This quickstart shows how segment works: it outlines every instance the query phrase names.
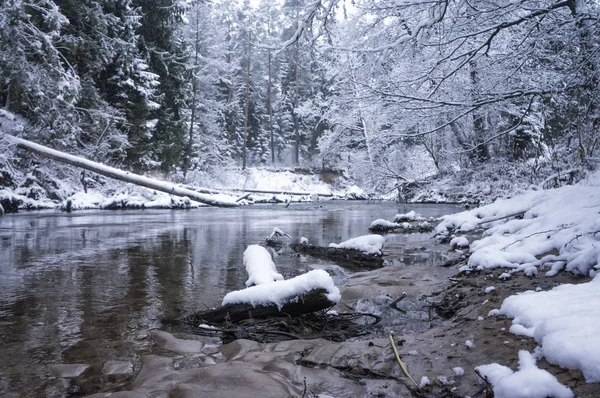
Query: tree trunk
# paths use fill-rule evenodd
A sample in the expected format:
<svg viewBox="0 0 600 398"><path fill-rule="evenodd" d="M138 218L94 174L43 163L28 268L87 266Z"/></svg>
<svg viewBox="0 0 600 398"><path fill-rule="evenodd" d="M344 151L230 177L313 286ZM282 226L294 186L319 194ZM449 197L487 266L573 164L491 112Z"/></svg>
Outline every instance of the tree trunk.
<svg viewBox="0 0 600 398"><path fill-rule="evenodd" d="M244 303L234 304L230 304L211 310L195 314L191 316L197 323L202 321L212 323L220 323L226 320L235 322L247 319L263 319L278 316L295 316L322 310L332 307L336 303L330 302L326 295L328 293L323 289L315 289L301 295L290 297L280 310L275 304L254 306Z"/></svg>
<svg viewBox="0 0 600 398"><path fill-rule="evenodd" d="M267 98L268 104L267 102L269 117L270 142L271 154L271 159L273 166L275 163L275 151L274 138L273 125L272 102L271 92L272 86L272 55L270 50L268 56L268 81L267 94Z"/></svg>
<svg viewBox="0 0 600 398"><path fill-rule="evenodd" d="M195 50L194 61L194 66L192 76L192 99L190 121L190 125L188 135L188 142L186 146L184 157L183 168L184 178L191 167L191 161L193 149L193 144L194 128L196 112L196 107L198 91L198 71L199 45L199 36L200 14L198 5L196 5L196 25L194 49Z"/></svg>
<svg viewBox="0 0 600 398"><path fill-rule="evenodd" d="M278 191L272 190L244 189L232 189L232 191L240 191L252 193L271 194L297 195L300 196L307 196L316 194L316 195L324 197L331 197L335 196L331 193L320 193L310 192L290 191L280 190Z"/></svg>
<svg viewBox="0 0 600 398"><path fill-rule="evenodd" d="M477 108L472 114L473 128L474 128L475 156L476 160L480 163L489 160L489 154L487 146L485 143L485 135L484 114ZM471 83L475 92L479 92L479 78L476 61L469 61Z"/></svg>
<svg viewBox="0 0 600 398"><path fill-rule="evenodd" d="M184 196L198 202L213 206L224 207L234 207L238 206L234 199L230 201L221 200L189 189L183 188L174 184L146 177L121 170L79 157L55 150L49 148L23 139L11 136L5 136L11 141L15 143L21 148L51 159L78 167L103 175L107 177L157 190L177 196Z"/></svg>
<svg viewBox="0 0 600 398"><path fill-rule="evenodd" d="M251 61L250 54L250 37L248 43L248 52L247 71L247 75L245 95L245 110L244 123L243 146L243 159L242 170L245 170L246 166L247 146L247 131L248 125L249 103L249 98L250 76L250 59Z"/></svg>
<svg viewBox="0 0 600 398"><path fill-rule="evenodd" d="M300 243L290 245L293 250L298 253L307 254L317 258L321 258L333 261L344 267L355 270L360 270L382 268L384 259L380 256L366 254L358 250L328 247L324 247Z"/></svg>
<svg viewBox="0 0 600 398"><path fill-rule="evenodd" d="M296 43L295 70L295 91L293 111L293 119L294 127L295 143L294 162L297 167L299 165L300 145L299 123L297 113L298 102L299 88L299 56L298 43Z"/></svg>

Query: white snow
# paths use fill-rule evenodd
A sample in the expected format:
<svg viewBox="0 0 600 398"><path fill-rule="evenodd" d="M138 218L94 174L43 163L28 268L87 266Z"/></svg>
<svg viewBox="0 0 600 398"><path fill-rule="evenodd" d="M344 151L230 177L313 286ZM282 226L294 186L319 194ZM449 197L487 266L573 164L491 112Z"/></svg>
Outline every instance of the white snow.
<svg viewBox="0 0 600 398"><path fill-rule="evenodd" d="M455 383L455 381L453 380L448 380L446 376L441 375L436 378L440 381L441 384L446 385L451 385Z"/></svg>
<svg viewBox="0 0 600 398"><path fill-rule="evenodd" d="M200 324L198 327L202 329L209 330L218 330L220 329L216 327L211 325L205 324Z"/></svg>
<svg viewBox="0 0 600 398"><path fill-rule="evenodd" d="M300 243L303 244L308 244L309 242L309 240L305 237L301 237L300 239Z"/></svg>
<svg viewBox="0 0 600 398"><path fill-rule="evenodd" d="M492 384L495 398L544 398L548 397L561 398L569 398L573 397L572 391L567 387L559 383L555 377L546 371L541 369L536 366L536 361L533 355L527 351L521 350L519 353L519 370L516 372L505 366L495 363L476 367L475 369Z"/></svg>
<svg viewBox="0 0 600 398"><path fill-rule="evenodd" d="M450 242L450 248L453 249L467 248L469 246L469 242L467 238L462 236L461 236L453 238Z"/></svg>
<svg viewBox="0 0 600 398"><path fill-rule="evenodd" d="M317 289L323 289L327 291L327 298L333 303L337 303L341 297L340 292L327 272L323 270L313 270L288 280L272 282L250 287L245 289L228 293L223 300L222 305L240 303L247 303L254 306L274 304L281 308L289 299L310 291Z"/></svg>
<svg viewBox="0 0 600 398"><path fill-rule="evenodd" d="M238 168L228 168L220 169L217 178L200 175L196 177L198 183L217 189L225 189L229 188L287 192L303 192L307 194L303 196L293 196L291 199L301 201L309 201L311 193L327 195L332 195L342 198L346 193L347 189L344 179L339 178L339 185L335 184L331 185L326 183L321 180L319 175L308 175L298 174L291 170L282 169L274 170L266 168L249 168L243 171ZM280 201L284 202L290 199L289 195L278 194L274 196ZM273 197L273 194L252 194L252 196Z"/></svg>
<svg viewBox="0 0 600 398"><path fill-rule="evenodd" d="M564 368L581 370L588 382L600 382L600 313L600 277L596 276L592 281L576 285L567 284L561 285L549 291L534 292L530 291L517 295L510 296L504 300L500 309L493 313L507 316L514 319L510 331L514 334L533 337L540 346L538 352L549 362Z"/></svg>
<svg viewBox="0 0 600 398"><path fill-rule="evenodd" d="M456 376L462 376L464 373L464 369L461 367L454 367L452 369Z"/></svg>
<svg viewBox="0 0 600 398"><path fill-rule="evenodd" d="M243 263L248 274L248 280L244 283L248 286L266 284L284 279L282 275L278 273L269 251L265 247L258 245L251 245L244 251L243 258Z"/></svg>
<svg viewBox="0 0 600 398"><path fill-rule="evenodd" d="M426 219L419 214L418 214L413 210L406 213L395 214L394 221L396 223L400 223L410 221L425 221Z"/></svg>
<svg viewBox="0 0 600 398"><path fill-rule="evenodd" d="M385 238L380 235L372 234L358 237L347 240L338 244L330 243L329 247L339 248L346 249L353 249L358 250L367 254L378 255L382 255L382 249L385 242Z"/></svg>
<svg viewBox="0 0 600 398"><path fill-rule="evenodd" d="M431 383L429 378L425 376L423 376L420 381L419 386L420 388L425 387L425 386L430 384Z"/></svg>
<svg viewBox="0 0 600 398"><path fill-rule="evenodd" d="M267 240L272 241L279 241L281 237L286 237L290 239L292 239L290 235L284 232L279 228L274 226L272 232L268 238L267 236Z"/></svg>
<svg viewBox="0 0 600 398"><path fill-rule="evenodd" d="M383 219L377 219L372 222L370 226L371 228L376 227L397 228L404 228L404 226L410 226L410 224L406 223L397 223L393 222Z"/></svg>
<svg viewBox="0 0 600 398"><path fill-rule="evenodd" d="M488 286L490 287L486 287L484 290L485 293L488 294L497 289L493 286Z"/></svg>
<svg viewBox="0 0 600 398"><path fill-rule="evenodd" d="M499 200L492 204L476 209L442 217L441 222L436 228L436 234L446 235L454 231L471 231L478 228L488 228L481 239L472 242L468 264L471 269L481 270L500 267L509 268L508 275L521 271L530 276L536 275L539 268L549 268L548 276L554 275L563 268L576 274L589 275L593 272L600 256L600 246L597 242L600 238L600 218L597 211L600 206L600 172L596 172L581 184L551 190L526 192L507 200Z"/></svg>
<svg viewBox="0 0 600 398"><path fill-rule="evenodd" d="M465 346L470 349L474 348L475 345L474 345L473 341L468 339L468 340L465 341Z"/></svg>

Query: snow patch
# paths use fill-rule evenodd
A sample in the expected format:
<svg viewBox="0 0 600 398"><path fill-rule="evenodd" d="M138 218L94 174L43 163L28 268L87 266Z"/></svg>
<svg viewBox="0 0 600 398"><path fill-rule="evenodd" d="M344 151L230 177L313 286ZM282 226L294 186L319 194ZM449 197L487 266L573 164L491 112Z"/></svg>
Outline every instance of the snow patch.
<svg viewBox="0 0 600 398"><path fill-rule="evenodd" d="M536 366L536 361L532 354L522 349L519 353L519 370L516 372L505 366L495 363L479 366L475 368L493 386L494 396L497 398L544 398L548 397L561 398L569 398L573 397L573 392L567 387L559 383L555 377L546 371L541 369Z"/></svg>
<svg viewBox="0 0 600 398"><path fill-rule="evenodd" d="M600 323L600 277L596 276L592 281L576 285L568 284L558 286L548 291L537 292L531 291L509 297L505 299L497 313L512 318L514 322L509 331L515 334L533 337L540 346L539 353L549 362L564 368L581 370L587 382L600 382Z"/></svg>

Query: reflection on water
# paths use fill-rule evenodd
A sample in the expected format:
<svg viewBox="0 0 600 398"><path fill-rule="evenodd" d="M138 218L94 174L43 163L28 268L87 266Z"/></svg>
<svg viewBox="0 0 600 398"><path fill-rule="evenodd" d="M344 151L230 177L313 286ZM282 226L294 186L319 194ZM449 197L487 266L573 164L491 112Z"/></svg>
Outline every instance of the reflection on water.
<svg viewBox="0 0 600 398"><path fill-rule="evenodd" d="M100 375L103 363L110 360L132 361L137 370L139 357L150 350L149 330L166 327L162 320L175 318L189 312L219 305L222 297L231 290L242 288L247 277L240 261L246 245L260 242L277 226L297 240L304 235L312 244L325 245L368 233L368 227L375 218L393 219L394 214L414 209L426 217L440 215L454 210L447 206L323 202L319 203L233 209L209 208L185 211L154 210L113 212L93 211L68 214L56 212L35 212L0 217L0 340L4 344L0 361L0 396L62 396L67 389L66 381L52 376L50 365L62 363L82 363L92 365L86 372ZM287 277L315 268L327 268L339 281L346 271L326 262L283 253L274 260L279 270ZM391 251L424 239L422 235L389 237L386 245ZM87 393L98 392L106 381L99 376L95 391L81 391Z"/></svg>

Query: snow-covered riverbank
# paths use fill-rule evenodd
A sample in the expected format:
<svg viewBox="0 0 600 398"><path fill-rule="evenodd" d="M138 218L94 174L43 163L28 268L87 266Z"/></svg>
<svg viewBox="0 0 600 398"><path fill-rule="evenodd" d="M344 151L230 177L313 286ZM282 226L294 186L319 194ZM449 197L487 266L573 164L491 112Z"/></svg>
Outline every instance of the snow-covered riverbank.
<svg viewBox="0 0 600 398"><path fill-rule="evenodd" d="M185 197L174 196L155 190L117 182L101 177L85 177L87 193L79 182L57 180L50 170L39 170L24 177L22 183L17 187L0 189L0 201L7 212L13 212L18 209L24 210L47 209L77 210L88 209L194 208L202 205ZM233 168L223 170L219 179L213 176L202 176L196 184L181 184L191 190L214 192L213 196L225 200L229 198L233 200L245 196L239 203L276 203L299 202L338 199L366 199L367 197L362 190L340 175L332 176L326 172L297 172L293 170L273 170L258 168L250 168L244 171ZM255 191L270 191L273 193L263 193ZM246 197L245 190L251 190ZM212 187L207 191L206 186Z"/></svg>
<svg viewBox="0 0 600 398"><path fill-rule="evenodd" d="M591 277L591 281L576 285L560 285L548 291L533 286L528 292L507 297L499 308L489 312L489 316L505 316L513 319L510 332L516 335L534 338L538 345L532 354L527 351L519 351L519 368L517 372L501 364L494 363L478 367L481 376L493 385L497 397L573 397L573 392L559 383L552 375L536 367L536 360L544 358L550 363L564 368L581 371L586 381L592 383L600 383L600 313L598 304L600 295L598 271L600 267L600 173L594 173L579 184L546 191L532 191L476 209L443 217L436 230L438 235L459 234L485 228L483 236L471 243L468 262L458 270L464 273L476 272L499 279L496 283L502 283L520 271L532 278L550 278L564 270L580 277Z"/></svg>

